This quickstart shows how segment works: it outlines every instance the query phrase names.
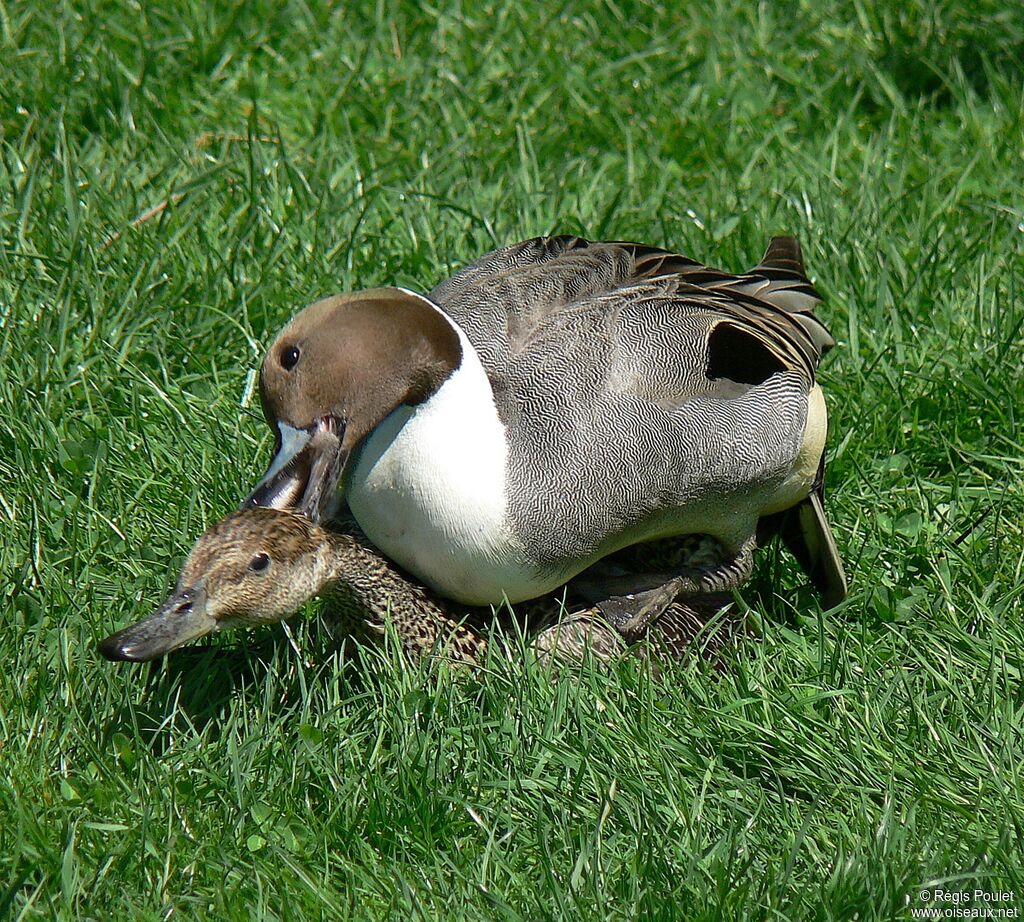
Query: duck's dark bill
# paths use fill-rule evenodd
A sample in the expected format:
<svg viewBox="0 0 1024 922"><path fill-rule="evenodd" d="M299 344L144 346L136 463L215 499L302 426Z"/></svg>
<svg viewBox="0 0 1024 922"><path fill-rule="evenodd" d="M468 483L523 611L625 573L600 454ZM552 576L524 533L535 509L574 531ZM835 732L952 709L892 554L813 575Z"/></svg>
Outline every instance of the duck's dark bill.
<svg viewBox="0 0 1024 922"><path fill-rule="evenodd" d="M205 613L205 593L200 585L174 594L151 616L108 637L98 645L99 652L106 658L113 661L145 662L159 658L177 648L209 633L217 627L217 622Z"/></svg>
<svg viewBox="0 0 1024 922"><path fill-rule="evenodd" d="M278 509L292 509L308 516L315 522L331 518L337 503L337 491L349 454L340 447L344 427L331 417L326 417L307 431L280 424L280 446L266 474L241 508L263 506Z"/></svg>

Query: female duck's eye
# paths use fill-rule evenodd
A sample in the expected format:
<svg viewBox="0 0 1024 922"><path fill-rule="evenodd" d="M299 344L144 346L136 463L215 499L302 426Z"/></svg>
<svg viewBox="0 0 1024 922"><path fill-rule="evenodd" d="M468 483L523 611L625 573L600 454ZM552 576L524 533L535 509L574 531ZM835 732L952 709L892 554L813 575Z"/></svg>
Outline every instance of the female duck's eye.
<svg viewBox="0 0 1024 922"><path fill-rule="evenodd" d="M268 555L264 553L259 553L253 557L249 565L250 570L257 572L261 572L267 569L270 563L270 559Z"/></svg>
<svg viewBox="0 0 1024 922"><path fill-rule="evenodd" d="M292 370L298 362L301 353L297 347L293 346L283 350L280 357L280 365L286 370Z"/></svg>

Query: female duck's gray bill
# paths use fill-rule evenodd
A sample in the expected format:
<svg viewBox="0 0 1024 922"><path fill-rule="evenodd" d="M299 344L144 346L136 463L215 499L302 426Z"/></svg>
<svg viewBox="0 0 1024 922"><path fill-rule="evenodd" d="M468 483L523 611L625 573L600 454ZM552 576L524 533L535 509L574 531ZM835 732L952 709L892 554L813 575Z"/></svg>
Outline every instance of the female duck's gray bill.
<svg viewBox="0 0 1024 922"><path fill-rule="evenodd" d="M172 594L156 612L142 621L109 636L99 644L98 650L106 658L113 661L145 662L159 658L179 647L203 636L218 628L218 622L206 613L205 592L201 583L195 586Z"/></svg>
<svg viewBox="0 0 1024 922"><path fill-rule="evenodd" d="M298 511L318 523L333 516L337 502L337 493L350 453L340 447L345 425L332 417L326 417L307 429L299 429L279 421L280 445L266 474L241 507L260 506Z"/></svg>

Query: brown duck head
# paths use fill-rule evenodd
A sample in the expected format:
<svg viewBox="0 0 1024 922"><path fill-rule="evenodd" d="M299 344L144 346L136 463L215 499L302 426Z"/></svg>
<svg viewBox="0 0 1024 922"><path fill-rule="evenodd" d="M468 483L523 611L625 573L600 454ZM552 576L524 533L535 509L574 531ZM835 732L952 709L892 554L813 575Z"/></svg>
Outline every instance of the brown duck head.
<svg viewBox="0 0 1024 922"><path fill-rule="evenodd" d="M312 304L295 316L275 338L261 366L260 393L265 418L277 436L274 456L265 475L244 504L297 509L316 521L331 517L345 472L364 439L398 406L420 404L436 392L463 360L458 332L450 320L427 298L401 289L381 288L332 297Z"/></svg>

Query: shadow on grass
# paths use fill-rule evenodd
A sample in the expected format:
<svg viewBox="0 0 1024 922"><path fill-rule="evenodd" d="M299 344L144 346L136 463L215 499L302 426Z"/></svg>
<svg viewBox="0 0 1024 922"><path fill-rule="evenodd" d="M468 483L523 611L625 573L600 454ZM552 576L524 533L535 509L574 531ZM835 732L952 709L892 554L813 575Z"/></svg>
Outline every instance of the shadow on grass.
<svg viewBox="0 0 1024 922"><path fill-rule="evenodd" d="M351 637L337 637L318 618L302 625L297 640L289 630L263 628L236 635L233 644L185 647L149 664L126 664L126 668L140 670L145 677L136 701L123 703L103 730L108 741L116 733L135 734L157 755L169 746L173 737L183 731L217 738L229 721L233 701L243 695L259 694L266 698L265 714L272 718L293 709L312 693L340 680L356 694L361 680L356 657L352 655Z"/></svg>
<svg viewBox="0 0 1024 922"><path fill-rule="evenodd" d="M230 722L234 701L241 696L259 695L266 701L262 713L271 720L292 710L332 685L340 685L343 695L358 696L372 680L354 637L333 632L328 618L321 614L287 628L261 628L233 634L230 643L186 647L150 664L123 664L123 668L140 671L143 678L136 700L123 702L103 730L107 742L118 733L137 737L155 754L161 754L183 732L218 739ZM782 589L762 571L752 583L746 600L729 604L729 596L700 596L684 609L667 611L645 642L633 650L650 665L655 680L671 680L671 664L704 663L713 667L707 676L727 674L735 667L735 656L759 641L763 628L774 623L798 627L801 612L819 612L816 595L810 587ZM509 656L526 655L530 632L526 624L512 625L499 617L491 647Z"/></svg>

